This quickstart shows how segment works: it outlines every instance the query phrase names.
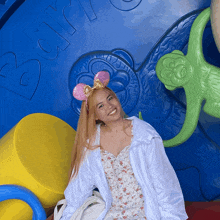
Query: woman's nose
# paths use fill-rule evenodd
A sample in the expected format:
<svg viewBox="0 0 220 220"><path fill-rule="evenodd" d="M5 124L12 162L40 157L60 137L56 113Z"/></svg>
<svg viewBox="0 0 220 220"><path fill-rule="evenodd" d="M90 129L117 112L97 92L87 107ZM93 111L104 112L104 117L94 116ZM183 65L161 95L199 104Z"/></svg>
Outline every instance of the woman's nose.
<svg viewBox="0 0 220 220"><path fill-rule="evenodd" d="M108 102L107 105L107 109L110 110L114 107L113 106L112 104Z"/></svg>

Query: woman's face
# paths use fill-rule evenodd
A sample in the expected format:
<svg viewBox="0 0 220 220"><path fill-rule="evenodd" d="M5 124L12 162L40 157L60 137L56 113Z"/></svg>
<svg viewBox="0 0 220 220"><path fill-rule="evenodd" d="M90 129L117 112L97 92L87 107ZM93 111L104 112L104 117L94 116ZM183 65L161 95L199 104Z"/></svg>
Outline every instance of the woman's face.
<svg viewBox="0 0 220 220"><path fill-rule="evenodd" d="M122 118L122 108L120 103L116 97L109 91L105 89L101 90L97 90L95 94L94 95L94 103L96 120L98 120L98 119L102 121L106 124L109 122L117 120L121 118Z"/></svg>

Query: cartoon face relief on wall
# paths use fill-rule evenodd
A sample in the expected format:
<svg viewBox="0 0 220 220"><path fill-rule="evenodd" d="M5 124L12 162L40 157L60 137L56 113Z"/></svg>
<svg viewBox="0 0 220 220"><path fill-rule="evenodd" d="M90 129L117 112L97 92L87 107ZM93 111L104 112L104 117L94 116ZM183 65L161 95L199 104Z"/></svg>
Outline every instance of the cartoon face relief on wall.
<svg viewBox="0 0 220 220"><path fill-rule="evenodd" d="M124 111L128 114L134 109L137 104L140 94L140 88L138 84L138 79L133 69L133 62L132 58L125 50L115 49L110 52L100 51L89 53L79 58L74 64L71 70L69 78L70 84L70 92L79 83L84 83L91 86L93 85L94 77L97 72L101 71L105 71L109 73L111 80L108 85L109 88L113 89L119 99ZM72 103L72 108L78 115L80 112L81 101L76 100L73 96Z"/></svg>
<svg viewBox="0 0 220 220"><path fill-rule="evenodd" d="M187 106L184 124L179 134L172 139L164 141L164 147L172 147L180 144L186 141L193 133L197 125L201 108L202 101L205 99L204 111L208 114L215 117L220 118L220 69L206 62L203 55L202 44L202 38L204 29L210 17L210 8L207 8L197 17L192 26L188 46L188 51L186 57L181 51L175 50L171 53L165 55L160 58L156 66L156 73L161 82L164 83L166 88L170 90L173 90L179 87L183 87L185 91Z"/></svg>
<svg viewBox="0 0 220 220"><path fill-rule="evenodd" d="M157 67L159 68L157 69L160 73L161 74L161 78L167 89L172 90L173 90L184 85L189 81L192 76L193 69L191 64L190 63L186 58L182 52L178 50L174 50L174 51L167 55L163 56L160 62L162 61L162 65Z"/></svg>

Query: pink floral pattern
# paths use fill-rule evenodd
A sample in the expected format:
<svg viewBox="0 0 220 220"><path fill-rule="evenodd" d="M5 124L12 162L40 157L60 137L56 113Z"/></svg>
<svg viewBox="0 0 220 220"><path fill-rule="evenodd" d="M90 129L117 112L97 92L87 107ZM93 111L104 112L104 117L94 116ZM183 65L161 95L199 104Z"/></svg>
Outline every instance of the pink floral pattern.
<svg viewBox="0 0 220 220"><path fill-rule="evenodd" d="M105 217L105 220L111 219L114 220L121 220L125 219L130 220L139 219L148 219L145 217L144 204L144 200L141 188L137 181L135 177L130 163L129 154L130 144L123 149L117 157L105 150L101 150L101 159L108 183L112 194L113 200L112 206ZM133 134L132 137L133 140Z"/></svg>

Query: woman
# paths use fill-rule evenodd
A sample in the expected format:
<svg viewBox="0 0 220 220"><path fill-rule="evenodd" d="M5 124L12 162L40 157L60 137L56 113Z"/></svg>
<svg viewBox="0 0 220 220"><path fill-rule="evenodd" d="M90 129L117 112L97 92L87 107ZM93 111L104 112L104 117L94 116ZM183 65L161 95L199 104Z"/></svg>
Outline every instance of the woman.
<svg viewBox="0 0 220 220"><path fill-rule="evenodd" d="M109 73L102 71L96 74L94 81L94 87L92 88L84 84L78 84L74 89L73 94L76 99L83 100L72 155L72 162L70 172L70 181L64 193L67 201L67 205L60 220L69 220L73 214L84 202L91 195L94 188L98 189L105 202L106 206L105 210L100 214L98 220L118 219L125 219L172 220L188 219L188 217L185 211L184 201L181 189L176 175L166 155L161 137L151 125L146 122L135 117L124 118L125 114L115 93L110 89L106 87L109 81Z"/></svg>

